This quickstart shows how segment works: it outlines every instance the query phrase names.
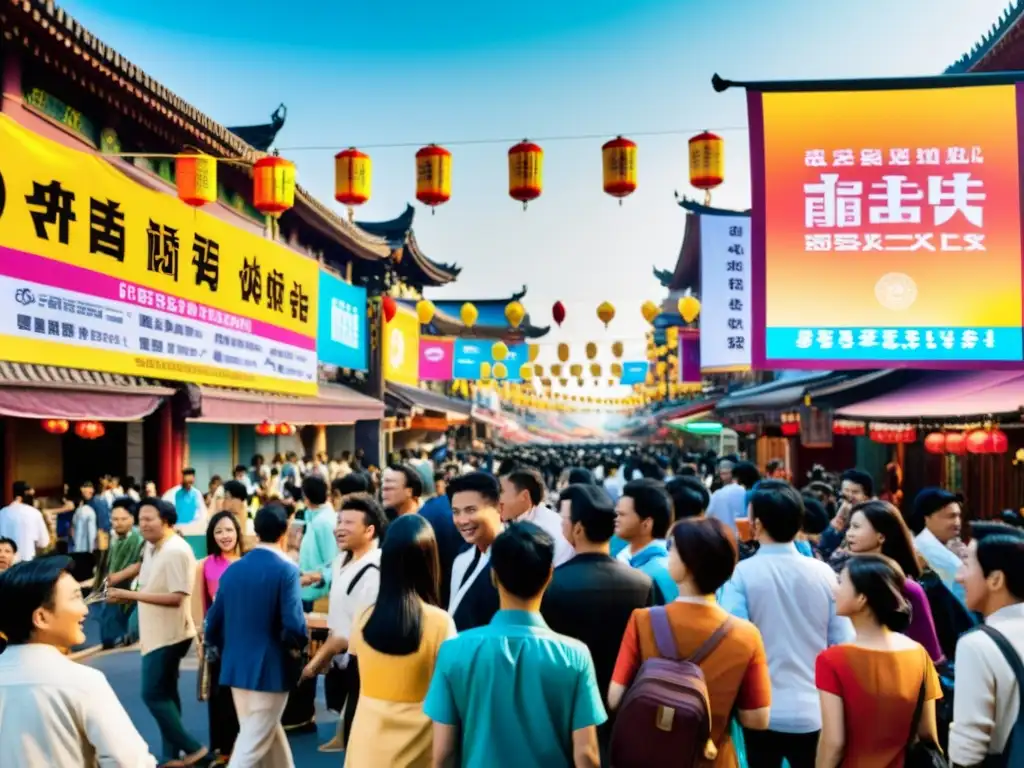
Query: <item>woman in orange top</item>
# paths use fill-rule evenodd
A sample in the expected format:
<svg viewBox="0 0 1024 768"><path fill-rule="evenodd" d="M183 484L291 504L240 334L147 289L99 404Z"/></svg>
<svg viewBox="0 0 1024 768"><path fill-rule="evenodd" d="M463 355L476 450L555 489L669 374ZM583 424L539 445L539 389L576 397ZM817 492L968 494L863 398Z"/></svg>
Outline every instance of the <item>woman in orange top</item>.
<svg viewBox="0 0 1024 768"><path fill-rule="evenodd" d="M911 610L903 593L905 577L895 562L881 555L863 555L850 559L840 576L835 592L837 614L851 618L856 634L855 642L833 646L817 656L816 683L820 693L823 722L815 768L903 768L906 749L912 734L912 722L922 686L924 690L924 703L914 736L937 744L935 702L941 695L938 677L927 650L902 633L909 626Z"/></svg>
<svg viewBox="0 0 1024 768"><path fill-rule="evenodd" d="M715 603L714 594L731 576L738 559L737 543L731 529L715 518L692 518L678 522L670 532L668 568L679 589L679 597L665 608L680 659L690 658L730 616ZM771 701L769 673L762 638L757 628L748 621L733 617L728 632L717 646L699 663L708 689L712 719L711 737L717 749L717 757L706 764L715 768L737 768L738 760L730 735L730 716L735 706L740 724L755 731L768 728ZM627 625L613 673L608 695L609 709L616 710L643 661L659 656L648 608L634 611Z"/></svg>

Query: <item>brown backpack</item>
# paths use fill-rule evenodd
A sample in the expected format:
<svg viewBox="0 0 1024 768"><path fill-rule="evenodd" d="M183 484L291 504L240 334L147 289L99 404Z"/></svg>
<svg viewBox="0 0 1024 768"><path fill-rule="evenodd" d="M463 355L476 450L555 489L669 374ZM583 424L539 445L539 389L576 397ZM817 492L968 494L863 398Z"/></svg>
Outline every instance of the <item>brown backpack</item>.
<svg viewBox="0 0 1024 768"><path fill-rule="evenodd" d="M730 631L732 618L728 617L689 659L680 659L665 608L660 606L650 609L650 616L659 658L651 658L644 662L624 698L616 719L610 745L610 761L613 768L692 768L717 757L717 750L711 739L712 720L708 690L699 664L717 647Z"/></svg>

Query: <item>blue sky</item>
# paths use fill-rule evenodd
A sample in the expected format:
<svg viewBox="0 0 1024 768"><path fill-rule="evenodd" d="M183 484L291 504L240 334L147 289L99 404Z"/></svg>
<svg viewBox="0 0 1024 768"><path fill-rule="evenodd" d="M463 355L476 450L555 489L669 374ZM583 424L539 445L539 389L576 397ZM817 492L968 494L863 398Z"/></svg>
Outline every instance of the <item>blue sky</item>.
<svg viewBox="0 0 1024 768"><path fill-rule="evenodd" d="M278 146L330 148L282 152L298 164L300 183L327 202L333 198L333 152L350 145L553 137L709 128L727 138L727 182L713 195L716 206L742 208L750 204L745 104L742 92L713 93L709 81L714 71L732 79L787 79L937 74L966 51L997 18L1007 0L628 0L520 0L516 2L308 0L299 7L265 0L184 0L171 4L133 0L70 0L61 4L88 29L183 98L225 125L263 122L281 101L290 109ZM421 208L416 221L417 240L430 257L464 267L458 283L434 294L446 298L502 297L528 283L527 308L544 324L554 299L565 301L570 317L560 331L549 334L541 362L554 362L554 343L623 340L634 355L642 348L641 302L663 296L650 267L672 268L683 235L684 215L672 199L674 189L689 195L684 135L638 138L639 190L620 207L600 189L600 140L545 142L545 192L525 213L507 195L507 143L453 147L453 199L433 216ZM413 148L367 150L374 162L373 198L357 215L364 219L392 219L413 197ZM618 316L606 332L597 320L594 309L604 299L616 304Z"/></svg>

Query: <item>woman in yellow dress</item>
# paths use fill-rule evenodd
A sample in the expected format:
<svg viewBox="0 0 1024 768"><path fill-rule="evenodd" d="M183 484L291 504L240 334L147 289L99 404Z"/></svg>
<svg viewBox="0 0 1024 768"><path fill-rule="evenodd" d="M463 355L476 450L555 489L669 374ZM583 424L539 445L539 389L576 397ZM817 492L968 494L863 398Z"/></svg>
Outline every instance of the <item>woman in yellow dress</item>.
<svg viewBox="0 0 1024 768"><path fill-rule="evenodd" d="M349 652L358 658L360 682L359 698L345 760L345 768L430 768L432 755L432 725L422 709L441 643L456 634L453 620L438 604L440 570L436 540L431 524L417 514L398 517L388 528L381 555L378 601L361 615L350 638Z"/></svg>

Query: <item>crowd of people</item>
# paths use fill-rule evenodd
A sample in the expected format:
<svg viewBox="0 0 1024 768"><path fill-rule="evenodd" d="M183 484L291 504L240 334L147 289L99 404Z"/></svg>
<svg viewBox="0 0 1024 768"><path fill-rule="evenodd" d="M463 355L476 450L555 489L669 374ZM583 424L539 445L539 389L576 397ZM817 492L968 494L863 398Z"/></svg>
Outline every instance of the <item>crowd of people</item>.
<svg viewBox="0 0 1024 768"><path fill-rule="evenodd" d="M80 644L88 600L101 600L105 640L140 643L142 698L160 728L163 765L291 766L288 731L313 728L319 676L328 707L340 713L337 734L320 747L351 766L699 766L767 768L898 768L903 765L1024 766L1021 698L1024 686L1024 531L1006 521L964 521L964 500L944 489L926 488L908 502L876 492L873 477L856 468L794 484L780 461L761 470L741 456L689 455L668 447L604 446L521 447L463 456L450 450L400 454L379 474L354 457L345 462L287 456L269 471L255 462L196 498L193 473L165 495L118 496L95 524L110 540L96 549L93 581L80 580L82 565L70 556L44 554L47 544L26 484L14 485L15 502L0 513L0 629L8 646L0 658L0 766L156 765L102 673L68 660L63 652ZM209 710L205 739L183 727L178 668L193 647L201 660L199 695ZM200 503L208 521L204 558L175 531L182 507L192 517ZM72 523L72 553L93 542Z"/></svg>

